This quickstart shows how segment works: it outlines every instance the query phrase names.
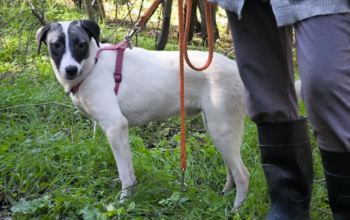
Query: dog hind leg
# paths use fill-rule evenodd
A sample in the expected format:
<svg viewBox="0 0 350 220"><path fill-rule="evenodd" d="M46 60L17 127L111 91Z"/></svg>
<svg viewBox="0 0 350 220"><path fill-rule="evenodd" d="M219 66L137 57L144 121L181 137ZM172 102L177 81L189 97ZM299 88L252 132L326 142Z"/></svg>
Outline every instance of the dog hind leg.
<svg viewBox="0 0 350 220"><path fill-rule="evenodd" d="M226 162L225 160L224 162L226 169L227 177L224 189L222 190L222 194L227 194L234 185L235 184L233 174L232 176L232 172L230 168ZM202 113L203 123L204 123L207 133L211 136L209 132L207 124L207 120L203 111Z"/></svg>
<svg viewBox="0 0 350 220"><path fill-rule="evenodd" d="M230 168L226 161L224 161L226 169L227 174L227 178L224 189L222 190L222 194L224 194L224 195L228 193L235 184L235 182L234 177Z"/></svg>
<svg viewBox="0 0 350 220"><path fill-rule="evenodd" d="M225 112L225 110L216 108L212 106L210 108L206 108L205 117L207 128L214 143L214 144L221 154L224 160L225 164L227 168L227 181L223 192L226 194L233 185L233 180L235 183L237 188L237 192L235 200L233 209L238 208L241 203L246 199L248 190L249 180L249 173L242 161L240 154L241 139L244 129L244 116L245 118L244 109L242 114L234 114Z"/></svg>

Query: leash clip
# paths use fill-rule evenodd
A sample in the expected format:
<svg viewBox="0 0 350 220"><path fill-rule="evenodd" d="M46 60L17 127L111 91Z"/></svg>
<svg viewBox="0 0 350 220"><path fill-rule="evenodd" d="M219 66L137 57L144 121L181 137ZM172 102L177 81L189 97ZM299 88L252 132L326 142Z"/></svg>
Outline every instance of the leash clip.
<svg viewBox="0 0 350 220"><path fill-rule="evenodd" d="M182 169L181 176L180 184L181 186L181 191L183 192L187 192L188 190L188 185L184 182L185 178L185 169Z"/></svg>
<svg viewBox="0 0 350 220"><path fill-rule="evenodd" d="M127 45L130 50L134 48L133 47L131 39L130 40L125 42L127 42Z"/></svg>
<svg viewBox="0 0 350 220"><path fill-rule="evenodd" d="M132 37L141 30L141 26L140 28L139 23L136 23L133 28L131 32L126 34L124 37L124 41L128 43L127 44L130 50L131 49L133 48L132 43Z"/></svg>

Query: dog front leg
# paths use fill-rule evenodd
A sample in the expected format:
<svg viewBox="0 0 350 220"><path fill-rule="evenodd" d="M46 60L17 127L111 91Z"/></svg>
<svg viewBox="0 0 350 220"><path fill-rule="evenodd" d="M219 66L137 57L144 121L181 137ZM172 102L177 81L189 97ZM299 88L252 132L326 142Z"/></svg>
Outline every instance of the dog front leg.
<svg viewBox="0 0 350 220"><path fill-rule="evenodd" d="M129 141L128 122L123 116L119 116L112 121L107 120L105 123L100 124L106 135L110 144L116 161L119 174L119 178L122 184L122 191L120 201L121 203L124 202L125 197L130 197L132 193L132 186L136 183L136 179L132 162L131 154L130 150Z"/></svg>

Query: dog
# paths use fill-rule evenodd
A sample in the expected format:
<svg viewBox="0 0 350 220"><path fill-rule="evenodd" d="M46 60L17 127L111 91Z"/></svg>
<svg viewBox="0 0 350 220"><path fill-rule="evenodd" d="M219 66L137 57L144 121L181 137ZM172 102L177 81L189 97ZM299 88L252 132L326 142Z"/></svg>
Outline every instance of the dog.
<svg viewBox="0 0 350 220"><path fill-rule="evenodd" d="M110 45L99 43L100 28L96 23L86 20L78 21L53 23L39 29L36 34L39 55L42 41L48 46L51 64L57 78L67 92L71 91L73 87L83 81L75 95L71 94L71 98L75 106L82 112L97 122L103 130L111 146L117 165L122 188L121 201L132 194L131 188L136 182L129 144L128 127L143 125L155 120L160 120L179 115L180 110L179 93L179 51L150 51L139 48L125 51L122 73L122 79L117 96L114 91L115 84L114 73L117 55L115 51L101 51L98 61L95 65L95 56L100 49ZM249 173L242 161L240 151L246 113L244 94L244 87L237 68L236 62L218 53L214 53L212 63L209 68L201 72L194 71L185 64L185 106L187 118L202 113L204 124L215 146L223 157L227 172L227 178L225 186L222 192L226 195L235 183L237 191L233 209L237 208L247 197L249 181ZM189 55L195 65L201 65L205 63L207 56L207 52L189 51Z"/></svg>

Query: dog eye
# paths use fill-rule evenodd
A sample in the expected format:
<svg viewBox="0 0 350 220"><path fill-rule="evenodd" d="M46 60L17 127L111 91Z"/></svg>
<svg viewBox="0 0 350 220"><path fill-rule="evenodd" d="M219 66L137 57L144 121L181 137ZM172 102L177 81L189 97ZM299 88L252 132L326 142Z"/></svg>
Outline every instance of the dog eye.
<svg viewBox="0 0 350 220"><path fill-rule="evenodd" d="M57 49L59 49L60 48L62 44L60 43L54 43L53 46Z"/></svg>
<svg viewBox="0 0 350 220"><path fill-rule="evenodd" d="M84 49L86 45L86 43L78 43L78 47L81 49Z"/></svg>

